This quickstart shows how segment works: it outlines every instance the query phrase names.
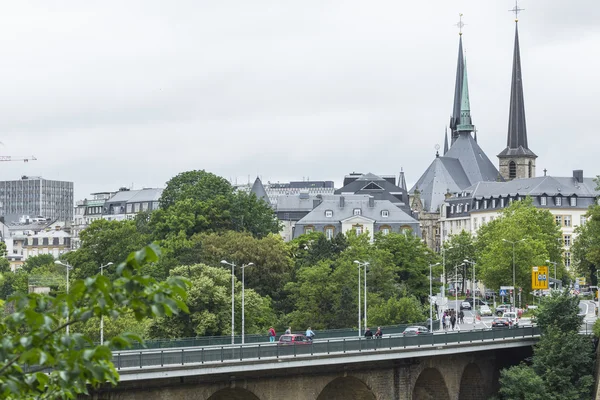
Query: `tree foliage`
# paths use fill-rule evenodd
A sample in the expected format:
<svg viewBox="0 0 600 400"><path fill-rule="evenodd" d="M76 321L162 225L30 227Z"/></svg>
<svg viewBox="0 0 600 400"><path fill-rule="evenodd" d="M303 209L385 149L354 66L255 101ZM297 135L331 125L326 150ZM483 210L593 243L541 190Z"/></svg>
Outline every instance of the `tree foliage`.
<svg viewBox="0 0 600 400"><path fill-rule="evenodd" d="M163 282L159 282L149 277L139 274L143 264L155 261L159 253L158 248L150 246L131 254L116 268L115 279L111 280L104 276L94 275L82 280L73 280L69 293L53 295L17 293L9 299L15 304L15 311L0 321L0 332L2 339L0 350L0 394L3 399L54 399L73 398L80 393L87 393L88 385L94 387L108 382L116 385L119 376L111 361L111 348L119 349L126 348L139 338L132 334L122 333L111 340L108 345L94 345L88 336L78 333L67 334L64 329L69 326L75 327L93 318L103 315L114 318L131 310L138 320L177 313L181 310L188 311L185 303L187 284L185 280L174 276Z"/></svg>
<svg viewBox="0 0 600 400"><path fill-rule="evenodd" d="M531 286L531 266L547 265L546 260L555 260L559 263L558 276L562 276L565 272L561 263L562 257L562 234L551 213L547 210L535 208L531 199L527 198L521 201L515 201L508 207L504 209L500 217L479 228L476 245L478 257L477 258L478 274L489 288L497 289L502 285L512 285L513 269L513 242L514 244L514 258L516 286L528 290Z"/></svg>
<svg viewBox="0 0 600 400"><path fill-rule="evenodd" d="M463 260L477 261L475 241L471 233L463 230L458 234L450 236L449 240L444 243L444 247L446 270L446 282L460 282L460 287L466 289L465 281L472 276L474 265L471 263L467 263ZM479 275L476 270L476 280ZM477 262L474 267L477 269ZM456 275L461 278L458 280Z"/></svg>
<svg viewBox="0 0 600 400"><path fill-rule="evenodd" d="M600 271L600 205L595 204L591 206L586 214L586 223L576 228L577 239L573 242L572 250L575 269L579 276L585 276L596 286L598 286L598 277L597 272Z"/></svg>

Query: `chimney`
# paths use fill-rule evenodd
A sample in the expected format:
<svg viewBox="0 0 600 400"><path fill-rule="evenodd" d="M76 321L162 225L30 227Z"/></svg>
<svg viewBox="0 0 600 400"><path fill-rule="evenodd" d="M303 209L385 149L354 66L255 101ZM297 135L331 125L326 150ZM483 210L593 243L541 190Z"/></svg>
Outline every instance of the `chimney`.
<svg viewBox="0 0 600 400"><path fill-rule="evenodd" d="M577 182L582 183L583 183L583 170L574 170L573 173L573 178L575 178Z"/></svg>
<svg viewBox="0 0 600 400"><path fill-rule="evenodd" d="M340 199L339 204L340 208L344 208L344 196L340 196Z"/></svg>
<svg viewBox="0 0 600 400"><path fill-rule="evenodd" d="M369 196L368 202L368 206L371 208L373 208L375 204L374 205L374 200L375 200L373 196Z"/></svg>

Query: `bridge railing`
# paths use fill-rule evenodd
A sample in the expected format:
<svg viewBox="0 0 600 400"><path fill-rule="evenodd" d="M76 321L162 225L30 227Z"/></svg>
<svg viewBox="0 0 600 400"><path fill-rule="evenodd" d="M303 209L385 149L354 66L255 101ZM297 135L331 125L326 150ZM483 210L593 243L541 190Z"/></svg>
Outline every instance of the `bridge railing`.
<svg viewBox="0 0 600 400"><path fill-rule="evenodd" d="M537 336L541 333L537 326L529 326L509 329L485 329L469 331L453 331L442 333L411 336L395 335L386 335L382 338L376 339L354 338L334 338L303 345L280 345L276 343L259 343L255 345L229 345L195 348L185 348L174 350L145 351L121 353L113 353L113 360L117 369L132 368L142 368L196 364L201 365L207 363L222 363L230 361L258 360L267 358L274 359L315 355L337 354L351 352L371 352L381 350L427 347L444 345L502 340Z"/></svg>
<svg viewBox="0 0 600 400"><path fill-rule="evenodd" d="M143 345L138 343L133 345L132 350L145 349L177 348L184 347L231 345L231 336L206 336L204 337L197 337L169 339L146 340ZM332 329L328 330L315 331L317 338L322 339L358 336L358 329ZM385 334L398 334L403 332L407 326L420 325L428 327L428 321L414 324L404 324L389 326L383 326L382 329ZM245 344L269 343L269 339L267 335L245 335ZM234 344L241 344L241 334L234 336ZM433 320L433 330L439 329L440 320ZM304 333L304 331L296 331L292 333Z"/></svg>

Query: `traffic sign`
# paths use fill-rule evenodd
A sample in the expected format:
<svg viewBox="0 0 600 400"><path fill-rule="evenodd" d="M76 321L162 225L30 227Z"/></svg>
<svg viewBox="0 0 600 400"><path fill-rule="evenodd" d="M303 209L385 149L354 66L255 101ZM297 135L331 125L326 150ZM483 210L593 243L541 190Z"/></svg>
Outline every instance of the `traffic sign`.
<svg viewBox="0 0 600 400"><path fill-rule="evenodd" d="M532 267L532 289L535 290L544 289L548 289L548 266L540 266L538 267Z"/></svg>
<svg viewBox="0 0 600 400"><path fill-rule="evenodd" d="M502 289L500 291L500 296L506 296L506 290Z"/></svg>
<svg viewBox="0 0 600 400"><path fill-rule="evenodd" d="M512 286L500 286L500 289L503 290L512 290L515 288Z"/></svg>

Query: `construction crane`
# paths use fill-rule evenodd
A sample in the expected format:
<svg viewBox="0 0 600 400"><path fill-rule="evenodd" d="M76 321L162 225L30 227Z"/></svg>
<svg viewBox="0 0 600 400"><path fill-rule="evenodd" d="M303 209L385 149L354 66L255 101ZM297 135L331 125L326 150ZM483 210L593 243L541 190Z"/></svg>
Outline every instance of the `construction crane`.
<svg viewBox="0 0 600 400"><path fill-rule="evenodd" d="M38 160L35 156L0 156L0 162L5 161L21 161L26 162Z"/></svg>

